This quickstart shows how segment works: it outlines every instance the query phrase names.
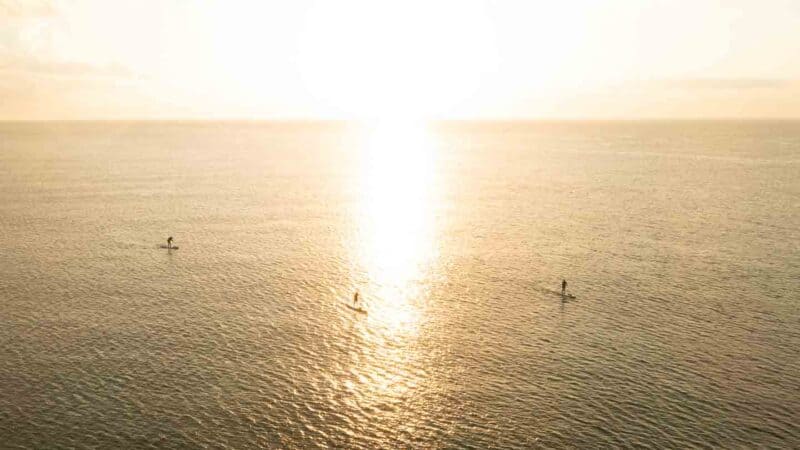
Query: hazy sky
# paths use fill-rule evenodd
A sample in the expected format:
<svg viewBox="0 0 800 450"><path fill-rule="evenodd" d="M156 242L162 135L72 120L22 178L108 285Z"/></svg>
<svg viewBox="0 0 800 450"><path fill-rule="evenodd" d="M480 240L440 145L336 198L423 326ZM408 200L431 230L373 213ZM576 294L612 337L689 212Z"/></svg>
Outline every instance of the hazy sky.
<svg viewBox="0 0 800 450"><path fill-rule="evenodd" d="M414 0L242 1L136 0L0 0L0 119L183 118L382 118L386 117L515 118L800 117L800 0L582 0L540 1Z"/></svg>

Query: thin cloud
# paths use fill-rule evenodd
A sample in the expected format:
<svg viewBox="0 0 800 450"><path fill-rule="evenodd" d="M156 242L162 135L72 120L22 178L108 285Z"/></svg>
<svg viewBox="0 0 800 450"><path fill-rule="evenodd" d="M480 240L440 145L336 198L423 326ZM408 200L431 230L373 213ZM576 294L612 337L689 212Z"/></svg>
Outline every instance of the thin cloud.
<svg viewBox="0 0 800 450"><path fill-rule="evenodd" d="M16 55L0 52L0 79L11 77L18 78L42 77L57 78L109 78L126 79L143 78L126 66L117 63L105 64L92 64L84 62L60 60L47 60L30 55Z"/></svg>
<svg viewBox="0 0 800 450"><path fill-rule="evenodd" d="M793 86L798 81L789 79L753 78L692 78L688 79L677 79L661 80L651 83L654 87L671 88L691 90L743 90L766 89L784 89Z"/></svg>
<svg viewBox="0 0 800 450"><path fill-rule="evenodd" d="M97 65L79 62L67 61L48 61L30 58L8 58L4 60L0 60L0 74L5 73L13 73L21 75L32 75L66 77L99 77L122 78L136 78L137 74L125 66L118 64Z"/></svg>
<svg viewBox="0 0 800 450"><path fill-rule="evenodd" d="M0 0L0 19L9 18L20 18L49 17L54 16L59 14L59 2L52 0Z"/></svg>

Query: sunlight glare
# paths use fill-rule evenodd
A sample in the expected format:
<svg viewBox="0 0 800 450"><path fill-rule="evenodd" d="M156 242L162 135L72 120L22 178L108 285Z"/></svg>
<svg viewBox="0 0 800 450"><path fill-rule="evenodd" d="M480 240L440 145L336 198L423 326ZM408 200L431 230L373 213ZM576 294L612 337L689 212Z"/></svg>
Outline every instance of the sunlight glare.
<svg viewBox="0 0 800 450"><path fill-rule="evenodd" d="M484 75L495 66L496 54L491 23L483 12L481 3L472 0L431 2L414 1L391 3L356 0L347 0L340 2L319 2L308 16L299 52L299 68L305 84L311 94L338 112L355 119L413 119L428 118L447 113L475 94Z"/></svg>
<svg viewBox="0 0 800 450"><path fill-rule="evenodd" d="M362 263L368 275L377 303L374 317L393 328L413 327L418 311L413 303L423 294L422 281L435 255L433 232L433 209L435 149L424 125L412 124L384 123L373 128L369 133L362 151L363 178L361 220L365 237L362 253Z"/></svg>

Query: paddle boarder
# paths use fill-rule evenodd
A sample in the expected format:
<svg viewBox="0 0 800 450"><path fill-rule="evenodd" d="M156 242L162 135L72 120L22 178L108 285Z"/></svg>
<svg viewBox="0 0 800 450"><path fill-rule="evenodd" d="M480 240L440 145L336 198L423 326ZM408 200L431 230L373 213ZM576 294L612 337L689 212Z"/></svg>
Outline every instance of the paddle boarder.
<svg viewBox="0 0 800 450"><path fill-rule="evenodd" d="M355 291L353 299L353 306L354 308L358 308L359 298L359 292L357 291Z"/></svg>
<svg viewBox="0 0 800 450"><path fill-rule="evenodd" d="M167 248L170 249L172 248L172 245L173 237L169 236L167 240Z"/></svg>
<svg viewBox="0 0 800 450"><path fill-rule="evenodd" d="M566 293L567 283L565 279L563 279L561 285L562 291L561 289L562 296L566 295Z"/></svg>

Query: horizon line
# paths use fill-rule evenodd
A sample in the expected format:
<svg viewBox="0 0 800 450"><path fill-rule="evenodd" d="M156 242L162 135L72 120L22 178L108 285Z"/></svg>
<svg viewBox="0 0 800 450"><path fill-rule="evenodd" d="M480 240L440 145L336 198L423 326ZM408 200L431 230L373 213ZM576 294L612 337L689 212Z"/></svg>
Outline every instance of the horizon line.
<svg viewBox="0 0 800 450"><path fill-rule="evenodd" d="M160 118L104 118L46 119L0 119L0 123L55 123L78 122L188 122L202 123L225 122L299 123L360 123L393 122L455 123L510 123L517 122L521 123L530 122L785 122L800 121L800 116L796 117L790 117L647 117L632 118L628 117L610 118L566 118L544 117L488 118L469 118L385 119L327 118L278 117L272 118L253 117L205 118L188 117Z"/></svg>

